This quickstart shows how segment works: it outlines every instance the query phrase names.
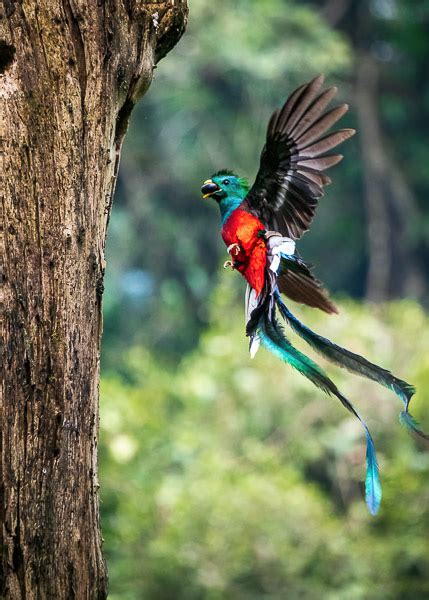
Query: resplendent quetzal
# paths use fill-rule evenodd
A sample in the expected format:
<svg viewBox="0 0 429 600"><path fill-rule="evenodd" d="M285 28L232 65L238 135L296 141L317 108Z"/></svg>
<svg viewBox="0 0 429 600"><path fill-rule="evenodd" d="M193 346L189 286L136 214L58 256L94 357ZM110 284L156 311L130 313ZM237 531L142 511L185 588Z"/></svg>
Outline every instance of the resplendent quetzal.
<svg viewBox="0 0 429 600"><path fill-rule="evenodd" d="M275 111L269 122L265 145L262 151L259 170L254 183L250 190L246 181L228 170L221 170L204 183L201 190L204 198L213 198L219 205L222 223L222 236L232 258L223 265L237 270L247 279L246 302L246 333L250 340L250 353L252 358L261 344L282 360L291 365L326 393L335 396L362 423L367 441L366 464L366 500L370 513L377 514L382 494L374 443L367 426L353 406L320 367L291 344L277 318L278 313L289 326L315 350L332 362L353 372L373 380L392 390L403 401L405 408L400 415L400 421L412 431L427 440L429 436L422 432L409 412L410 400L415 391L413 386L397 378L388 371L316 334L297 319L282 301L281 293L297 301L333 314L337 311L328 294L295 250L295 242L309 229L319 199L324 193L323 188L332 180L323 172L343 159L340 154L326 154L356 132L352 129L341 129L332 133L326 133L349 109L345 104L324 112L337 90L333 87L320 92L325 77L319 76L293 92L281 109Z"/></svg>

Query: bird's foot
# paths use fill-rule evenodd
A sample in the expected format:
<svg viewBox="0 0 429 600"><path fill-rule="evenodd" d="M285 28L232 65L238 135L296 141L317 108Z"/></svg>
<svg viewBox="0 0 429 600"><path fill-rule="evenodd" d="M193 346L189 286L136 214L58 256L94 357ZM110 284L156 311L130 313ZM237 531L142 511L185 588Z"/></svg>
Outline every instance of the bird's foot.
<svg viewBox="0 0 429 600"><path fill-rule="evenodd" d="M240 244L234 243L230 245L229 245L227 249L227 252L232 256L236 256L240 253L241 249L239 245Z"/></svg>
<svg viewBox="0 0 429 600"><path fill-rule="evenodd" d="M231 268L229 269L234 270L234 262L229 260L227 261L225 261L223 265L224 269Z"/></svg>

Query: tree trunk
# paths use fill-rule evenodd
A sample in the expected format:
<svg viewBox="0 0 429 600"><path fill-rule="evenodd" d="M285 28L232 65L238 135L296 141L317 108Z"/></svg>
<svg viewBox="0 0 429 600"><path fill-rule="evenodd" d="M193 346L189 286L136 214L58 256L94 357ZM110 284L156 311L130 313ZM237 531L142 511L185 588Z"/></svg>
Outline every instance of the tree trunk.
<svg viewBox="0 0 429 600"><path fill-rule="evenodd" d="M2 483L1 494L2 548L1 595L9 599L97 599L106 597L106 572L101 550L98 504L97 460L99 349L102 326L101 303L103 288L105 238L121 145L133 105L151 82L154 64L174 46L185 28L187 11L186 0L153 1L129 0L4 0L0 22L0 93L3 121L0 137L3 176L1 189L5 228L5 373L3 390L1 448Z"/></svg>

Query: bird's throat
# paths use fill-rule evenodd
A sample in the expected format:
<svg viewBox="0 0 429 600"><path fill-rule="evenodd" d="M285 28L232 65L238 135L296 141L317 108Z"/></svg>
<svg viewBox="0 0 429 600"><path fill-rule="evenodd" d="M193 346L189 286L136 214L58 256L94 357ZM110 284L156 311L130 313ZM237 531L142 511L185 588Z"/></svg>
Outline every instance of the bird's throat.
<svg viewBox="0 0 429 600"><path fill-rule="evenodd" d="M219 208L220 208L222 224L226 224L225 223L234 210L235 210L239 207L243 200L242 198L236 197L227 197L222 199L219 203Z"/></svg>

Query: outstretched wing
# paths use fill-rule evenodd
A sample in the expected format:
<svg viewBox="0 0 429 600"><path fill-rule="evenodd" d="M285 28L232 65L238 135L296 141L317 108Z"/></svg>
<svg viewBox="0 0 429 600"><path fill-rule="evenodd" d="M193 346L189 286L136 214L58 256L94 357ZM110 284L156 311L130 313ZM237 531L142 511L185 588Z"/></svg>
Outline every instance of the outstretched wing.
<svg viewBox="0 0 429 600"><path fill-rule="evenodd" d="M333 87L320 92L325 77L321 75L299 88L292 93L282 108L274 112L268 126L266 142L261 155L260 166L256 179L245 200L249 208L267 227L293 239L298 239L308 230L312 220L320 197L324 195L323 187L332 180L323 172L339 162L343 156L339 154L326 154L332 149L355 133L354 129L342 129L332 133L326 133L348 110L348 106L344 104L325 112L326 107L336 94L337 89Z"/></svg>

